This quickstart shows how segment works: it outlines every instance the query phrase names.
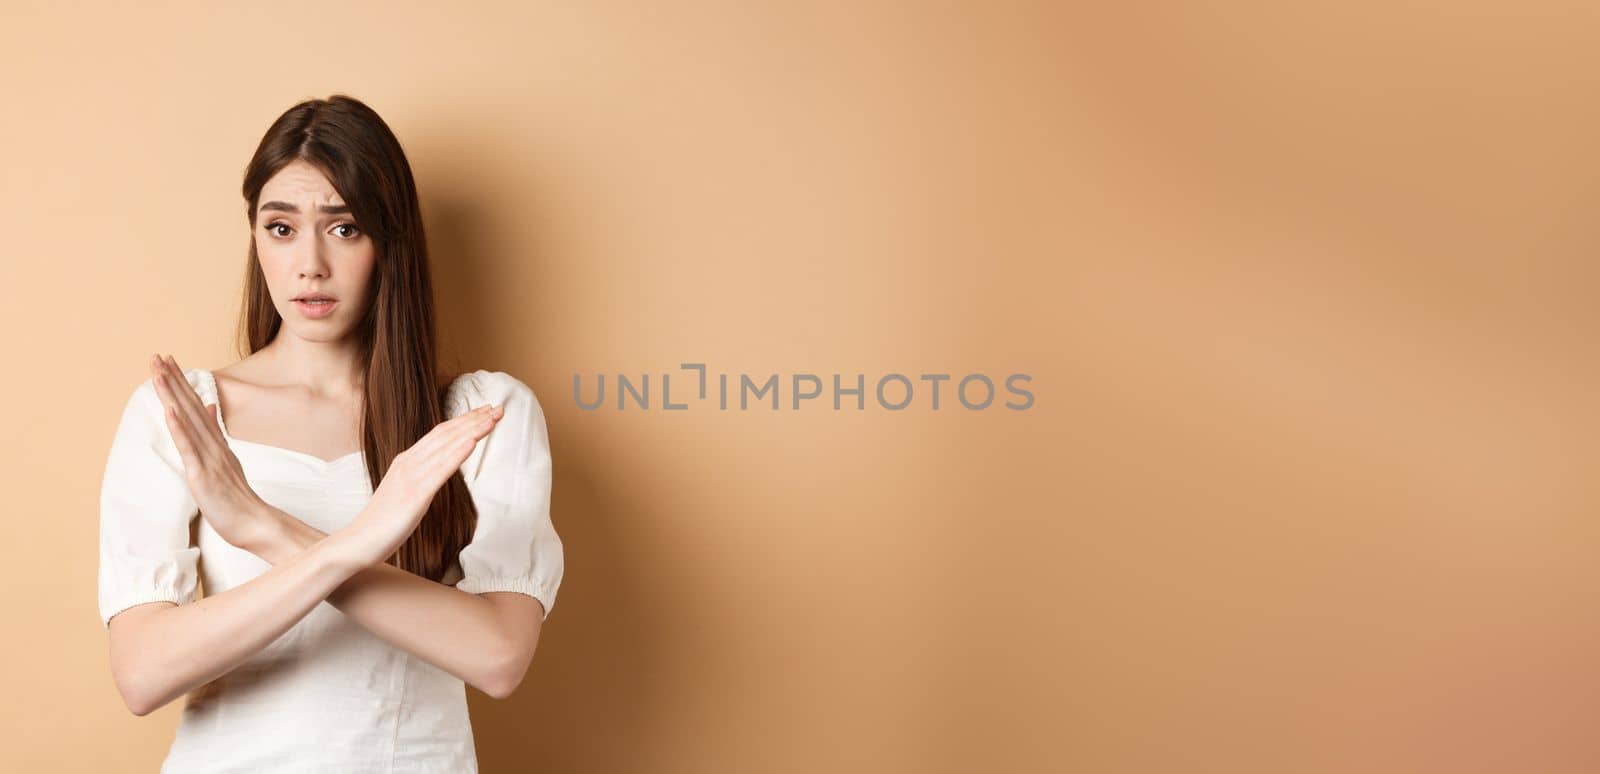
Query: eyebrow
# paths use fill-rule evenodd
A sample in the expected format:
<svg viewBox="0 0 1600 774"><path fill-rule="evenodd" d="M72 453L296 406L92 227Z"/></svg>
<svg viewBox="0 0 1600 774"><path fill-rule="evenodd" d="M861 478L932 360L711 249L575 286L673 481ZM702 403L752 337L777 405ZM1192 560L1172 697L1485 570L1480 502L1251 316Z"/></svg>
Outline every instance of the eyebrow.
<svg viewBox="0 0 1600 774"><path fill-rule="evenodd" d="M296 205L289 203L275 200L262 203L257 212L264 212L270 210L281 211L299 214L300 210ZM327 214L346 214L351 213L350 207L344 203L339 205L324 205L316 207L319 212Z"/></svg>

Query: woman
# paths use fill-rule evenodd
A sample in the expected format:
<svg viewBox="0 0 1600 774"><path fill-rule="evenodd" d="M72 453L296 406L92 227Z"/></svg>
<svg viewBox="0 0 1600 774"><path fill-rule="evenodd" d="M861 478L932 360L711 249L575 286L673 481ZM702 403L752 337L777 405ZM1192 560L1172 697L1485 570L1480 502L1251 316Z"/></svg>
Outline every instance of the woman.
<svg viewBox="0 0 1600 774"><path fill-rule="evenodd" d="M246 170L243 190L251 232L241 330L249 348L243 360L213 372L153 356L150 376L129 397L107 461L101 495L99 610L109 634L113 677L129 709L142 716L187 693L181 724L161 771L471 772L477 769L464 683L500 699L514 691L530 662L563 575L563 549L549 517L551 459L542 408L528 386L504 372L480 370L445 379L436 372L432 286L413 174L396 138L378 115L356 99L337 95L295 105L271 125Z"/></svg>

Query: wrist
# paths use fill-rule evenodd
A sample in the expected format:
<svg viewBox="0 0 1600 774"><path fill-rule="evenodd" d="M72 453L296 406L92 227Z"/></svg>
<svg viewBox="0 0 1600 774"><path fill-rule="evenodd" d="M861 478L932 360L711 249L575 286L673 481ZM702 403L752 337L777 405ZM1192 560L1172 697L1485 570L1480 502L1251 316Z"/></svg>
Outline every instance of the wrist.
<svg viewBox="0 0 1600 774"><path fill-rule="evenodd" d="M282 510L263 502L255 510L253 536L248 545L242 547L271 564L277 565L312 546L322 535Z"/></svg>
<svg viewBox="0 0 1600 774"><path fill-rule="evenodd" d="M352 575L375 563L368 556L371 552L358 535L342 530L321 536L306 547L305 551L317 553L327 562Z"/></svg>
<svg viewBox="0 0 1600 774"><path fill-rule="evenodd" d="M387 514L378 513L378 504L370 503L334 534L338 534L351 551L362 557L366 565L385 563L404 540L396 541L392 526L383 522Z"/></svg>
<svg viewBox="0 0 1600 774"><path fill-rule="evenodd" d="M263 501L259 501L250 507L249 525L243 540L238 547L270 561L280 540L283 531L278 509Z"/></svg>

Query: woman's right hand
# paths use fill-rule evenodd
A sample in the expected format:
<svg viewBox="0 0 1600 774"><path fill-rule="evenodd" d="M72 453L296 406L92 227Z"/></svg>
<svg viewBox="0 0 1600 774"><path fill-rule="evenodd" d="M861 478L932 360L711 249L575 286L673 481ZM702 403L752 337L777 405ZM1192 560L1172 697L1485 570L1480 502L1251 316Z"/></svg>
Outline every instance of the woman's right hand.
<svg viewBox="0 0 1600 774"><path fill-rule="evenodd" d="M436 493L463 464L481 438L488 434L504 413L503 406L483 406L440 423L414 445L396 456L366 507L343 529L356 538L363 555L373 563L384 562L408 539L427 512Z"/></svg>

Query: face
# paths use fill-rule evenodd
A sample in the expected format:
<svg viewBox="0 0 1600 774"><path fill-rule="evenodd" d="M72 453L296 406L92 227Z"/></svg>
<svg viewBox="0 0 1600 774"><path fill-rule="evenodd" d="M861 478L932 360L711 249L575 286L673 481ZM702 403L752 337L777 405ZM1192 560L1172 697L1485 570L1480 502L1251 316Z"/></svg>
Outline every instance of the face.
<svg viewBox="0 0 1600 774"><path fill-rule="evenodd" d="M375 245L356 223L348 207L326 175L308 163L297 159L284 167L264 185L259 196L253 238L272 301L283 320L283 333L314 341L334 341L351 333L363 316L368 302L368 287L375 261ZM321 303L299 299L313 295L332 300Z"/></svg>

